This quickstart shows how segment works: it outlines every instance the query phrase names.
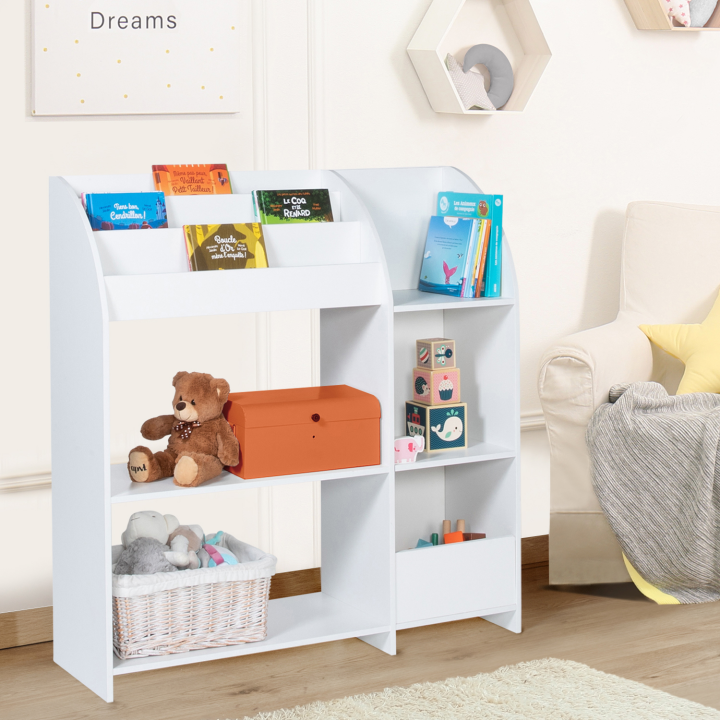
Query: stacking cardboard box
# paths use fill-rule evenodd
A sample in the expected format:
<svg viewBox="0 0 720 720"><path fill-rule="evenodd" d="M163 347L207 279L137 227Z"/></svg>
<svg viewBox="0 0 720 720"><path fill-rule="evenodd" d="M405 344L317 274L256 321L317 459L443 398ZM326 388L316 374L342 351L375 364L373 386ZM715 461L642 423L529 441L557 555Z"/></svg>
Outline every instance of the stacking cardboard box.
<svg viewBox="0 0 720 720"><path fill-rule="evenodd" d="M425 451L453 450L467 447L467 405L461 402L461 383L460 370L456 365L455 341L450 339L438 338L416 340L416 367L413 372L413 400L406 402L406 422L408 435L423 435L425 439Z"/></svg>

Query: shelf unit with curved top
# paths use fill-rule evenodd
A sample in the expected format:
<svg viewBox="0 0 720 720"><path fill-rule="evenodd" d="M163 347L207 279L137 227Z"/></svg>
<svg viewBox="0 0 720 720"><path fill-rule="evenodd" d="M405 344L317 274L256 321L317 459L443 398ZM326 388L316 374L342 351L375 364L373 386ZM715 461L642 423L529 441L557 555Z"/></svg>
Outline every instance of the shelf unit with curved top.
<svg viewBox="0 0 720 720"><path fill-rule="evenodd" d="M415 291L426 230L438 190L479 191L467 177L452 167L347 171L232 172L233 195L167 198L169 229L149 231L92 232L79 199L80 192L136 192L153 190L150 174L50 178L50 249L55 661L109 703L115 675L353 637L394 655L397 629L467 617L484 617L517 632L520 628L519 419L517 368L517 304L511 255L504 242L503 298L462 301ZM320 309L321 384L348 384L376 395L381 405L381 465L246 481L227 472L197 488L179 488L169 479L146 485L130 482L125 465L110 463L109 388L111 374L126 371L110 363L109 324L113 322L298 309ZM161 512L163 499L321 480L322 592L270 601L266 641L157 657L121 660L113 656L111 602L111 505L150 499ZM409 395L414 339L444 332L457 339L472 440L466 450L420 455L415 466L393 466L393 438L403 432L404 398ZM329 188L336 223L264 227L270 268L216 272L188 271L181 225L252 221L252 189ZM487 532L487 540L409 552L409 538L430 535L445 517L465 517L471 531ZM84 547L84 585L77 584L74 560L59 548ZM440 591L449 582L454 591Z"/></svg>

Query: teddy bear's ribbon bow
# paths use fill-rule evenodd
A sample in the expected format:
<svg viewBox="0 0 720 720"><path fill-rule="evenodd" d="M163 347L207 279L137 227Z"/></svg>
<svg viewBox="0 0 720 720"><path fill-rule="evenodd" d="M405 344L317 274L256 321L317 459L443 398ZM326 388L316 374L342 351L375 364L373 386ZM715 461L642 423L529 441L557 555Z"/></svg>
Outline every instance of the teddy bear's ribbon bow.
<svg viewBox="0 0 720 720"><path fill-rule="evenodd" d="M180 433L180 439L185 440L189 438L192 432L192 429L201 426L200 422L196 421L188 422L182 421L173 426L173 428L175 431Z"/></svg>

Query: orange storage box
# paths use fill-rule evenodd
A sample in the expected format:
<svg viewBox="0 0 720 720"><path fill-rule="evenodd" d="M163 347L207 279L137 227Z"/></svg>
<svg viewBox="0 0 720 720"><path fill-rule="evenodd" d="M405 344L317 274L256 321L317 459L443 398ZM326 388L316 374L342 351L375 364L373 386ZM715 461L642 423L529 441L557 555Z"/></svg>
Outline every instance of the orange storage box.
<svg viewBox="0 0 720 720"><path fill-rule="evenodd" d="M375 396L346 385L335 385L294 389L231 393L224 408L224 414L239 441L241 454L240 463L229 471L245 479L314 472L353 467L377 465L381 463L380 430L381 405Z"/></svg>

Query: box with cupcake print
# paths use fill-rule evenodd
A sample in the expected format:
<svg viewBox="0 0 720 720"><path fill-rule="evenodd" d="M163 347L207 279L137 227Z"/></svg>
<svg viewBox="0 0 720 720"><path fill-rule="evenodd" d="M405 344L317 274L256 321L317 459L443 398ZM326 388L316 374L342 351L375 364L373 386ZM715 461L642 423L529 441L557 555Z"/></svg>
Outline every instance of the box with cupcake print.
<svg viewBox="0 0 720 720"><path fill-rule="evenodd" d="M405 407L407 433L411 436L423 435L425 439L425 451L437 451L459 449L467 447L467 434L466 421L467 407L465 403L457 403L439 406L424 405L420 403L406 402Z"/></svg>
<svg viewBox="0 0 720 720"><path fill-rule="evenodd" d="M431 338L427 339L421 339L416 341L416 367L432 370L452 368L456 367L455 356L455 341L450 339L442 338Z"/></svg>
<svg viewBox="0 0 720 720"><path fill-rule="evenodd" d="M432 405L442 405L459 402L461 398L460 389L460 370L456 368L439 370L427 370L418 367L413 370L413 401Z"/></svg>

